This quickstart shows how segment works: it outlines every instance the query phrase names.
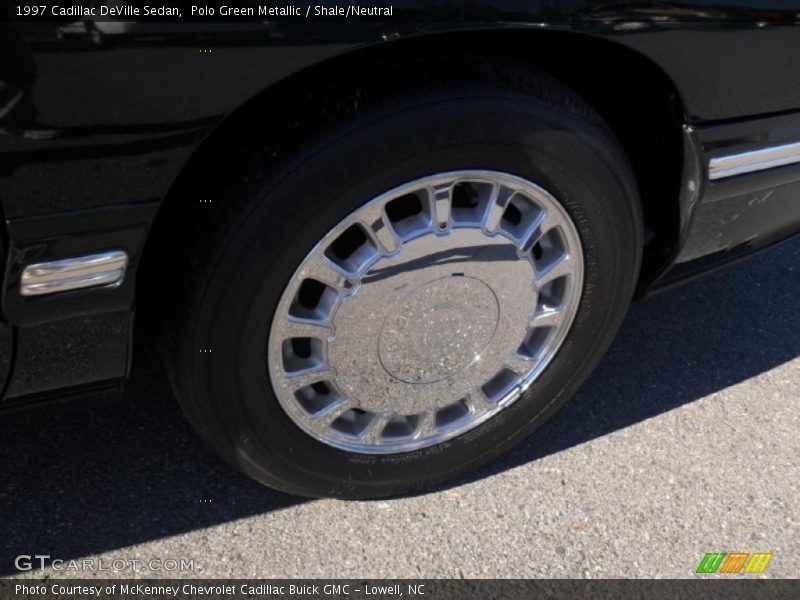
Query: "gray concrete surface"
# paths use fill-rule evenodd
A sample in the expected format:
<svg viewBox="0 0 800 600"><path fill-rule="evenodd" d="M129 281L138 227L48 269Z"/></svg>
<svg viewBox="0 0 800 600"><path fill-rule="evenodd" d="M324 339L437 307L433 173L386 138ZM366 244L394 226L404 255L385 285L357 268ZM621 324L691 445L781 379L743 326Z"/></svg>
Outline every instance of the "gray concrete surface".
<svg viewBox="0 0 800 600"><path fill-rule="evenodd" d="M194 561L194 570L185 572L138 570L140 576L178 575L192 577L692 577L705 551L773 552L765 577L800 576L800 241L795 241L689 286L660 295L634 307L608 357L570 405L527 442L464 480L418 497L376 502L306 501L261 488L209 455L181 417L158 369L139 362L124 404L65 404L0 420L0 516L0 575L16 574L12 560L19 554L48 554L57 559L94 559L93 576L130 576L132 571L100 571L117 561L183 558ZM48 570L47 575L78 576L86 573Z"/></svg>

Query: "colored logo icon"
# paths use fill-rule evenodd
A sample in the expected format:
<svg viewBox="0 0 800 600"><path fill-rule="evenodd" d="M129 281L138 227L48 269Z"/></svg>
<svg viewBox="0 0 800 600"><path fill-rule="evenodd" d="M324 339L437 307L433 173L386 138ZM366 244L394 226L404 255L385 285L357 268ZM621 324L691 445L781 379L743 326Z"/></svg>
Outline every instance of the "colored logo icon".
<svg viewBox="0 0 800 600"><path fill-rule="evenodd" d="M709 574L714 573L734 574L745 573L763 573L773 557L773 553L726 553L706 553L695 572L697 573Z"/></svg>

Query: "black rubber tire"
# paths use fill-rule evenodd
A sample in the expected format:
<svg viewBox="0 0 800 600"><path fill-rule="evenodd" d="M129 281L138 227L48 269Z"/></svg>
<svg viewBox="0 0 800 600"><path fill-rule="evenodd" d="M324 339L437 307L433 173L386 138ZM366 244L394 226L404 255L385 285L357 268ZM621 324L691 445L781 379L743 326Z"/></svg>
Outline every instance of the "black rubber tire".
<svg viewBox="0 0 800 600"><path fill-rule="evenodd" d="M107 38L96 26L92 25L87 25L88 30L87 33L88 39L91 45L97 48L102 48L108 45L107 42Z"/></svg>
<svg viewBox="0 0 800 600"><path fill-rule="evenodd" d="M166 347L168 371L181 404L199 432L219 454L262 483L291 493L313 497L372 498L411 493L456 476L507 450L532 432L577 390L608 348L629 306L638 272L642 243L640 204L630 165L613 135L591 108L562 86L543 75L513 67L502 69L476 60L435 73L424 82L410 70L402 86L395 73L373 76L368 88L333 90L309 109L269 131L257 131L252 142L224 166L226 176L216 190L210 212L194 218L176 260L181 272L173 271ZM287 282L302 259L325 233L361 204L394 187L429 174L470 168L503 171L531 180L551 192L566 208L579 230L585 255L585 283L578 314L563 347L525 396L470 432L432 448L400 454L367 456L344 452L317 442L294 425L273 396L266 366L266 347L273 311ZM285 160L273 145L280 139L291 139L294 147Z"/></svg>

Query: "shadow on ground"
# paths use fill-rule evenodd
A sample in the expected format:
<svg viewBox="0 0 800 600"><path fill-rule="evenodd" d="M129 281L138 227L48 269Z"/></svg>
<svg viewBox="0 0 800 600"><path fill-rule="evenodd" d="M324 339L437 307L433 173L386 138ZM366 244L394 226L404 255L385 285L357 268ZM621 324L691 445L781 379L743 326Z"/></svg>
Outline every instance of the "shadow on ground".
<svg viewBox="0 0 800 600"><path fill-rule="evenodd" d="M18 554L48 554L55 558L77 558L288 507L305 501L263 488L210 455L185 422L159 369L140 360L122 403L73 403L38 409L3 418L0 422L0 520L0 576L14 572L13 559ZM661 294L633 308L607 358L573 401L523 445L461 481L474 481L574 446L676 408L774 368L800 355L800 243L799 239L685 288Z"/></svg>

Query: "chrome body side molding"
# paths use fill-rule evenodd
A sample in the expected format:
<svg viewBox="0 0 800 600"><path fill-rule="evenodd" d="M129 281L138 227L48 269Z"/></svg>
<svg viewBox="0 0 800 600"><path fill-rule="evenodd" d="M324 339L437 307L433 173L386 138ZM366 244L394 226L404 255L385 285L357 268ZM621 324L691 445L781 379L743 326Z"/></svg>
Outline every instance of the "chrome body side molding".
<svg viewBox="0 0 800 600"><path fill-rule="evenodd" d="M743 174L761 171L777 167L800 163L800 142L796 142L720 157L709 159L709 179L713 181Z"/></svg>
<svg viewBox="0 0 800 600"><path fill-rule="evenodd" d="M106 252L28 265L24 269L21 276L20 295L25 296L36 296L72 290L103 286L116 286L122 282L128 265L128 254L122 250Z"/></svg>

